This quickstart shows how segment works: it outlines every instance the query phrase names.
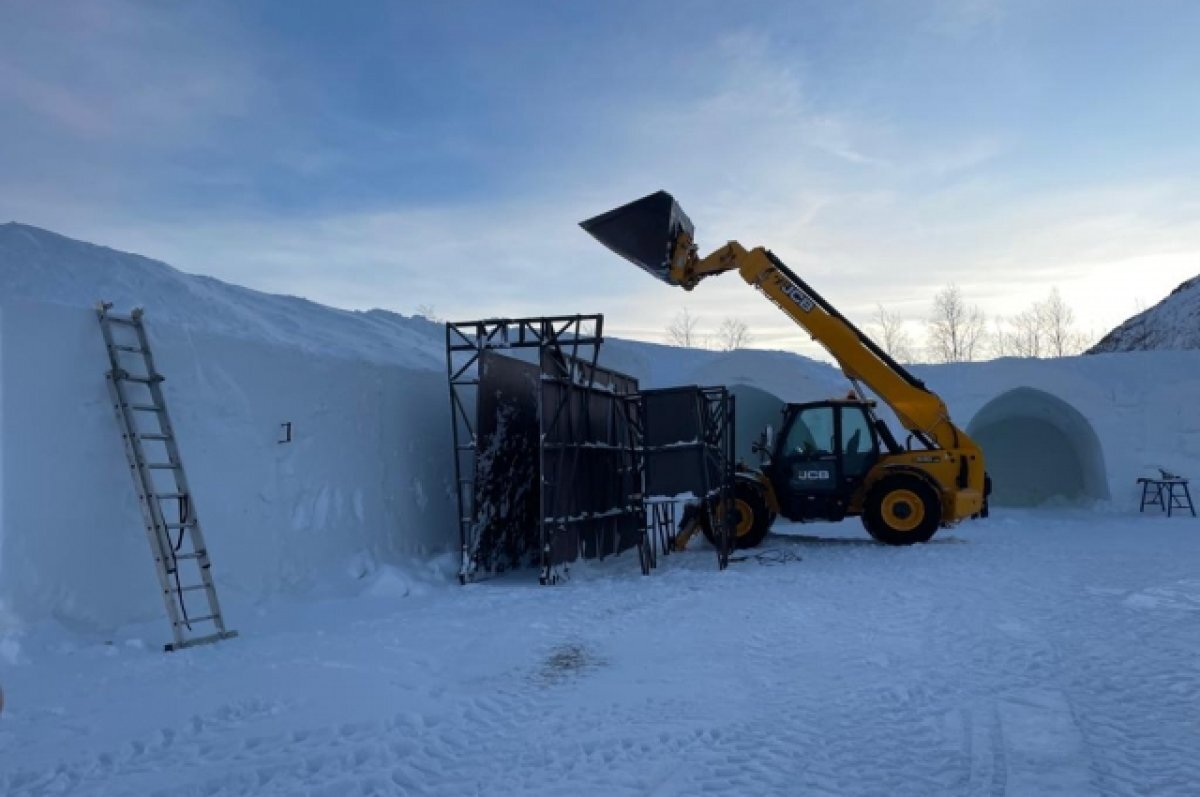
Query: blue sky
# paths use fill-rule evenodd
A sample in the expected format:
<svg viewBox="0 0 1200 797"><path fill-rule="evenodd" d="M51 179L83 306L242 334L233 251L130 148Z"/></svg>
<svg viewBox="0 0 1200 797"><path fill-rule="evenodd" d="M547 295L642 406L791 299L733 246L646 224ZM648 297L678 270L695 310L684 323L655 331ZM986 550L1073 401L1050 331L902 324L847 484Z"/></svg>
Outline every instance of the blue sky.
<svg viewBox="0 0 1200 797"><path fill-rule="evenodd" d="M684 304L711 326L729 314L748 320L760 344L810 350L804 336L731 274L688 294L659 285L594 243L576 225L579 220L660 188L671 190L696 223L702 249L731 239L772 248L852 318L867 321L879 302L909 319L915 335L934 292L951 280L993 316L1016 313L1057 285L1088 328L1100 333L1200 270L1200 46L1200 4L1190 2L931 0L927 2L353 2L0 2L0 216L166 260L185 270L346 307L413 311L422 304L453 317L602 311L618 333L654 340Z"/></svg>

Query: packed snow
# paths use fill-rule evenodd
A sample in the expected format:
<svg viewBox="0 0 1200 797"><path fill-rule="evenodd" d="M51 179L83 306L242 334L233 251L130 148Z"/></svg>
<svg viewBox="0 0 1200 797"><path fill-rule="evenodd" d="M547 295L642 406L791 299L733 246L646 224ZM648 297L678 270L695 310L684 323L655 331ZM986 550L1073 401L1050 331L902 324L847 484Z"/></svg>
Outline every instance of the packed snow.
<svg viewBox="0 0 1200 797"><path fill-rule="evenodd" d="M442 329L424 319L337 310L179 273L164 264L18 225L0 225L0 688L0 795L515 794L1182 794L1200 790L1200 673L1200 522L1186 513L1138 512L1138 475L1200 473L1200 351L1113 354L1048 361L1014 360L915 369L946 400L955 419L983 442L998 487L992 517L941 532L930 545L898 550L872 544L856 523L779 525L767 543L720 571L702 539L643 578L634 555L576 564L567 583L545 589L521 572L460 588ZM101 298L145 310L229 625L241 633L237 639L169 655L159 652L168 631L104 379L105 357L92 305ZM788 402L845 394L846 381L830 366L783 352L712 353L610 339L601 351L605 364L638 377L643 385L729 384L738 397L740 449Z"/></svg>

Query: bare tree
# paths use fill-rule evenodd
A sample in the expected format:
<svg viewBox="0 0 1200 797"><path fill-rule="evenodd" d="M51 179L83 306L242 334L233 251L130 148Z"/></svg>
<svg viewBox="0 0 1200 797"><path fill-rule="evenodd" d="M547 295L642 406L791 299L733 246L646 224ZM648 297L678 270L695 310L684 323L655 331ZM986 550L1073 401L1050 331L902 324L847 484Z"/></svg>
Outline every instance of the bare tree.
<svg viewBox="0 0 1200 797"><path fill-rule="evenodd" d="M1073 310L1066 303L1056 286L1046 300L1039 305L1043 323L1046 351L1049 356L1067 356L1081 353L1086 345L1086 337L1074 328L1075 318Z"/></svg>
<svg viewBox="0 0 1200 797"><path fill-rule="evenodd" d="M722 321L717 330L716 335L717 347L724 351L732 351L747 348L753 340L753 336L747 324L739 318L727 317Z"/></svg>
<svg viewBox="0 0 1200 797"><path fill-rule="evenodd" d="M672 344L685 347L703 347L704 343L702 336L698 333L699 319L691 314L685 306L675 317L666 328L667 341Z"/></svg>
<svg viewBox="0 0 1200 797"><path fill-rule="evenodd" d="M1046 347L1046 316L1044 303L1036 303L1012 318L1010 323L1012 328L1011 338L1014 355L1024 357L1039 357L1043 355Z"/></svg>
<svg viewBox="0 0 1200 797"><path fill-rule="evenodd" d="M434 307L432 304L421 304L416 307L416 315L435 323L440 323L442 319L441 319L436 315Z"/></svg>
<svg viewBox="0 0 1200 797"><path fill-rule="evenodd" d="M904 363L912 362L915 358L914 349L911 338L903 325L903 321L898 314L890 312L879 303L876 314L875 323L882 347L896 361Z"/></svg>
<svg viewBox="0 0 1200 797"><path fill-rule="evenodd" d="M984 339L986 316L978 306L967 306L958 287L952 283L935 295L933 311L928 323L929 348L936 362L958 362L974 360L979 353Z"/></svg>
<svg viewBox="0 0 1200 797"><path fill-rule="evenodd" d="M1045 300L1033 304L1025 310L1009 319L998 321L995 339L997 352L1000 356L1011 355L1026 357L1066 356L1080 353L1086 345L1087 336L1074 329L1074 312L1065 302L1057 288L1053 288Z"/></svg>
<svg viewBox="0 0 1200 797"><path fill-rule="evenodd" d="M991 347L994 357L1003 357L1016 356L1016 350L1015 335L1009 328L1011 321L1003 318L995 318L994 327L991 339Z"/></svg>

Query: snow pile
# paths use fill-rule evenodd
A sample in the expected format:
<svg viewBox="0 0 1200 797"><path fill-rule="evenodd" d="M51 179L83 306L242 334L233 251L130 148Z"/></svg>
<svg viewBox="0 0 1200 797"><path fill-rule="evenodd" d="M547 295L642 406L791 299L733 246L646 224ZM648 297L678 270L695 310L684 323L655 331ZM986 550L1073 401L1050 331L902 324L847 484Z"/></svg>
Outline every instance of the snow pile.
<svg viewBox="0 0 1200 797"><path fill-rule="evenodd" d="M1107 334L1086 353L1090 354L1109 352L1167 349L1200 349L1200 275L1181 284L1166 298L1154 306L1130 318Z"/></svg>

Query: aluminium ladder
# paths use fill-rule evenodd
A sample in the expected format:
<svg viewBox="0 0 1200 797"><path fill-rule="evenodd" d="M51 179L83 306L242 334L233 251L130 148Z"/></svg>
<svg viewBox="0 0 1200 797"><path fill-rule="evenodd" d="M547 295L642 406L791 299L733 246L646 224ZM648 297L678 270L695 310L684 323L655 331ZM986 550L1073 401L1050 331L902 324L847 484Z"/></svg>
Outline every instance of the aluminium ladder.
<svg viewBox="0 0 1200 797"><path fill-rule="evenodd" d="M110 365L106 380L122 436L163 598L172 629L173 641L163 647L169 651L234 637L238 632L226 630L211 572L211 562L187 482L161 385L164 378L155 368L140 308L134 309L127 317L110 313L111 304L102 302L96 306ZM188 610L188 596L201 592L206 603L195 616ZM173 501L177 518L168 520L167 509Z"/></svg>

